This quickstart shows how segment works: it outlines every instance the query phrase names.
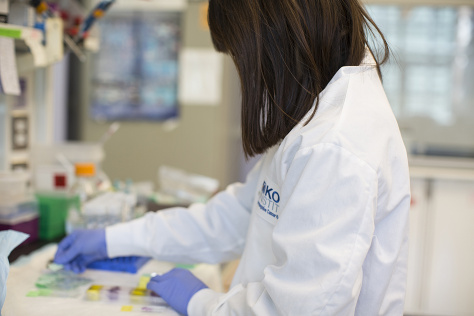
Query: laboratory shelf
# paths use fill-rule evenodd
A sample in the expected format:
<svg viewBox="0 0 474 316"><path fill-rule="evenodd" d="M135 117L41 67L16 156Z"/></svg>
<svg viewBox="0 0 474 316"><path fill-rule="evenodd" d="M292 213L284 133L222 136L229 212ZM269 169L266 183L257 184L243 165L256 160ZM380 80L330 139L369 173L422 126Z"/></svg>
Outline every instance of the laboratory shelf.
<svg viewBox="0 0 474 316"><path fill-rule="evenodd" d="M17 58L18 67L29 69L33 67L46 67L61 60L64 54L63 39L63 21L59 18L51 18L46 21L44 25L45 31L34 28L2 23L0 23L0 36L22 41L27 45L30 53L22 52Z"/></svg>

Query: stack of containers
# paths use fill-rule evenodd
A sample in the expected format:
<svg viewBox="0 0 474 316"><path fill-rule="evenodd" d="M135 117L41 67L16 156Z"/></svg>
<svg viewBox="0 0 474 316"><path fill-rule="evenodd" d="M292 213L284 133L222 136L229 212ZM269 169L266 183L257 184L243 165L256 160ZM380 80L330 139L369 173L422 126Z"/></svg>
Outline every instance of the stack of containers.
<svg viewBox="0 0 474 316"><path fill-rule="evenodd" d="M37 145L33 147L32 163L33 171L33 185L38 199L40 216L39 221L39 237L43 240L53 240L64 236L66 232L65 225L69 210L74 209L80 209L80 199L77 195L71 194L71 189L76 180L75 166L78 164L93 164L98 175L95 179L97 187L107 188L111 183L101 170L100 165L104 158L104 152L102 146L98 143L68 142L68 143L49 145Z"/></svg>
<svg viewBox="0 0 474 316"><path fill-rule="evenodd" d="M85 228L91 229L96 228L102 228L111 225L131 220L133 216L133 211L137 203L137 198L135 194L120 192L108 192L95 197L84 204L82 212Z"/></svg>
<svg viewBox="0 0 474 316"><path fill-rule="evenodd" d="M23 243L28 243L37 239L38 237L38 206L34 197L28 190L28 177L25 173L14 172L10 173L2 172L0 175L0 230L7 230L11 229L29 234L31 236Z"/></svg>

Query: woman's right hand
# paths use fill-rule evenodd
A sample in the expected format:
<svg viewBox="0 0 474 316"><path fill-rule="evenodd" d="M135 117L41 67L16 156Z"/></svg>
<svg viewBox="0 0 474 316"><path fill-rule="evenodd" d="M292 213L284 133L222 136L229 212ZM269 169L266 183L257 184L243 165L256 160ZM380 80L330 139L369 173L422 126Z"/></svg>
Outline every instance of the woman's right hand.
<svg viewBox="0 0 474 316"><path fill-rule="evenodd" d="M96 229L92 230L78 230L67 236L59 243L57 251L55 255L54 262L58 264L62 264L66 270L70 270L76 273L81 273L85 271L88 264L95 261L107 258L107 248L105 234L105 229Z"/></svg>

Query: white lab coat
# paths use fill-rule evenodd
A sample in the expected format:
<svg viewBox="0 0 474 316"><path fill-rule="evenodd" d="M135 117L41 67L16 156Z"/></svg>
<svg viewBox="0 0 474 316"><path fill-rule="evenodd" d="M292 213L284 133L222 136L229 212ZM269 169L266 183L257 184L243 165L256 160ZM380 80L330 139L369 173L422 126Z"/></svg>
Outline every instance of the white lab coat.
<svg viewBox="0 0 474 316"><path fill-rule="evenodd" d="M409 173L406 153L395 118L391 110L375 68L370 63L374 59L368 58L360 67L342 67L323 92L317 113L310 123L304 126L305 119L291 131L279 145L269 150L250 173L244 184L234 184L205 204L194 204L189 209L175 208L108 228L106 234L109 255L113 257L127 255L151 255L160 260L184 263L218 263L242 257L229 293L217 293L209 289L199 291L191 300L188 306L189 315L399 315L403 314L407 265L408 214L410 205Z"/></svg>

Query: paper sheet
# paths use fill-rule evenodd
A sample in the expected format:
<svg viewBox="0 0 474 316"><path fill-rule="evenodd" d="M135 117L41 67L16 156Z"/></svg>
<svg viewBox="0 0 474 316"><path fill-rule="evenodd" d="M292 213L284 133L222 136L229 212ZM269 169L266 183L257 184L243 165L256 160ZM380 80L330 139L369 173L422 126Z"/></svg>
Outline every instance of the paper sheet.
<svg viewBox="0 0 474 316"><path fill-rule="evenodd" d="M222 97L223 56L212 49L187 49L182 52L180 60L179 98L180 102L185 105L207 105L216 106L220 104Z"/></svg>
<svg viewBox="0 0 474 316"><path fill-rule="evenodd" d="M0 37L0 81L2 88L4 94L19 96L21 92L19 82L19 80L16 63L15 52L14 39L4 37Z"/></svg>

